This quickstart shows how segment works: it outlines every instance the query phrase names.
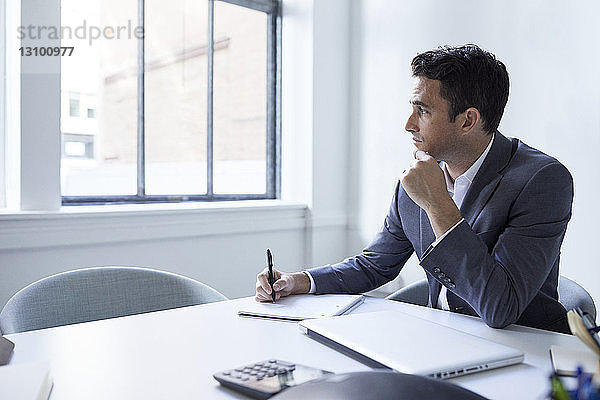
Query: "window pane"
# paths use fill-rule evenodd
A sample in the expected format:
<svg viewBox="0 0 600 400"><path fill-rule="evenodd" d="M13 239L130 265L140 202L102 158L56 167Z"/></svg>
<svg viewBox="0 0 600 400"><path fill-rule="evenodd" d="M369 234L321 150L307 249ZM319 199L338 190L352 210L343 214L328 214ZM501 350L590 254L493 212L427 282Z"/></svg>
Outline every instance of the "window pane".
<svg viewBox="0 0 600 400"><path fill-rule="evenodd" d="M214 21L214 38L215 42L214 65L214 114L213 118L214 132L214 192L220 194L231 193L260 194L266 192L266 123L267 89L267 14L257 11L222 2L215 2Z"/></svg>
<svg viewBox="0 0 600 400"><path fill-rule="evenodd" d="M168 2L164 1L146 1L146 26L145 47L146 55L145 100L146 104L145 121L146 143L146 193L151 195L206 194L206 170L207 51L208 25L207 21L208 5L206 0L173 0Z"/></svg>
<svg viewBox="0 0 600 400"><path fill-rule="evenodd" d="M80 158L93 159L94 153L94 135L71 134L63 133L62 136L62 158Z"/></svg>
<svg viewBox="0 0 600 400"><path fill-rule="evenodd" d="M62 46L70 46L74 48L72 55L61 57L61 128L63 144L63 155L61 165L62 196L109 195L136 194L137 119L137 0L61 0Z"/></svg>
<svg viewBox="0 0 600 400"><path fill-rule="evenodd" d="M69 100L69 116L72 117L79 117L80 115L80 97L79 93L70 93Z"/></svg>

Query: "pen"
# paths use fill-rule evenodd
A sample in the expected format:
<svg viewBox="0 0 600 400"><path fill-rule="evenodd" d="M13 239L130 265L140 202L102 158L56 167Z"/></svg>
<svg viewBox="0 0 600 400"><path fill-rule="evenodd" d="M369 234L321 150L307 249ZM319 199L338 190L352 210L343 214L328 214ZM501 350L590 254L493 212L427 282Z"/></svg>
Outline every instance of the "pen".
<svg viewBox="0 0 600 400"><path fill-rule="evenodd" d="M272 301L275 302L276 300L276 296L275 291L273 287L274 281L275 281L273 271L273 260L271 251L268 247L266 251L267 255L268 277L269 283L271 287L272 293L271 292L272 297Z"/></svg>

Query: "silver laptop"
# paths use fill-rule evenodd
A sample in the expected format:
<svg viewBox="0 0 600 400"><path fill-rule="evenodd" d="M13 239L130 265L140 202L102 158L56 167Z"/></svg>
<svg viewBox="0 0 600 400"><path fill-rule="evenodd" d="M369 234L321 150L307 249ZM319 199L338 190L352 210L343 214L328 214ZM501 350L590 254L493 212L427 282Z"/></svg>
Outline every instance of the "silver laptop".
<svg viewBox="0 0 600 400"><path fill-rule="evenodd" d="M399 372L433 377L443 379L523 362L524 354L519 350L403 313L391 311L382 311L316 319L299 322L301 331L309 336L373 367L390 368Z"/></svg>

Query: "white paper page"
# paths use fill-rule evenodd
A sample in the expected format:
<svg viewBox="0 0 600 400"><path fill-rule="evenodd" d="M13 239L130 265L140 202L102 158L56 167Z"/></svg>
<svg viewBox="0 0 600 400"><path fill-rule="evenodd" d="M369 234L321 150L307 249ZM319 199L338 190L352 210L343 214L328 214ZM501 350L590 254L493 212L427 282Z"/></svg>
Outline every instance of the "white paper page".
<svg viewBox="0 0 600 400"><path fill-rule="evenodd" d="M337 315L351 304L357 303L361 303L363 299L363 295L343 295L337 294L315 295L308 294L306 295L294 295L285 297L279 300L275 303L269 302L264 303L256 302L239 311L239 315L248 316L283 318L294 320L299 320Z"/></svg>
<svg viewBox="0 0 600 400"><path fill-rule="evenodd" d="M576 371L578 366L581 366L585 372L591 373L596 372L600 364L600 361L596 355L589 349L572 349L560 346L552 345L551 347L552 357L552 361L555 371L570 372Z"/></svg>

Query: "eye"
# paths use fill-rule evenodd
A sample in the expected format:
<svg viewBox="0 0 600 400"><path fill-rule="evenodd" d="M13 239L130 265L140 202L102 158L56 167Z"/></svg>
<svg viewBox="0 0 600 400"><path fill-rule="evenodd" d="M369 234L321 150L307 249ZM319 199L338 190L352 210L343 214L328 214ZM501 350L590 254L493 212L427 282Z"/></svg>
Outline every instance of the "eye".
<svg viewBox="0 0 600 400"><path fill-rule="evenodd" d="M417 106L417 109L420 115L424 115L428 113L429 112L422 107L421 106Z"/></svg>

